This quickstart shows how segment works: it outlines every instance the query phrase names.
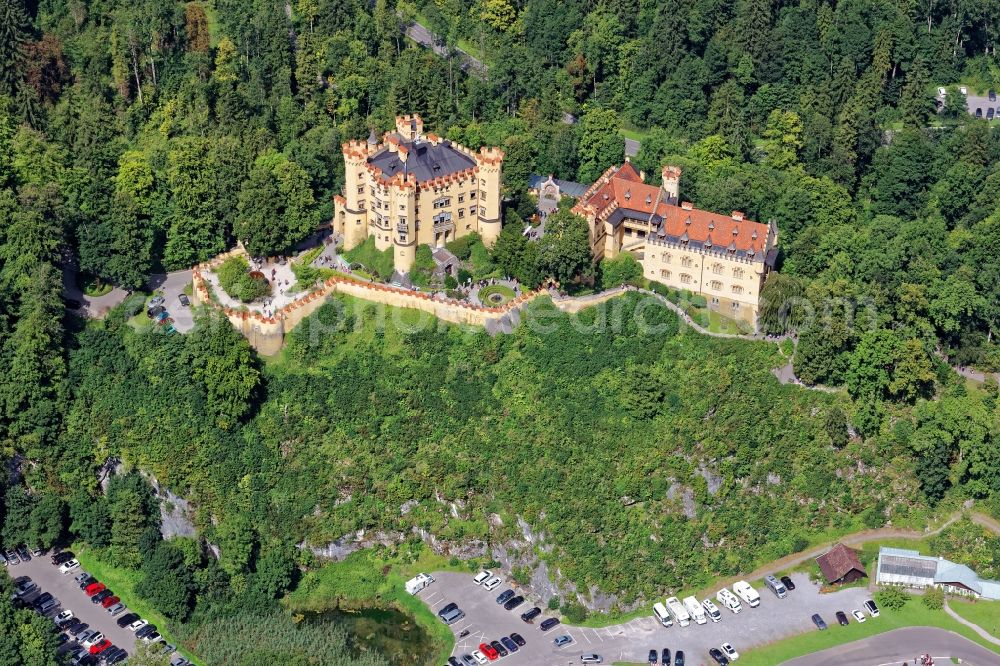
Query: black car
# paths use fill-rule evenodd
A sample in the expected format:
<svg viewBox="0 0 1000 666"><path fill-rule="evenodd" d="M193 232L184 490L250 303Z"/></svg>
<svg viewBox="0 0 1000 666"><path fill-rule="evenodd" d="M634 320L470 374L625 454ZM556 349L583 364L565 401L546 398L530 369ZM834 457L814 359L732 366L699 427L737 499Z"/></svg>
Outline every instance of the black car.
<svg viewBox="0 0 1000 666"><path fill-rule="evenodd" d="M846 615L843 611L837 611L835 615L839 624L842 626L846 626L850 623Z"/></svg>
<svg viewBox="0 0 1000 666"><path fill-rule="evenodd" d="M668 648L662 648L661 661L664 666L670 666L671 653Z"/></svg>
<svg viewBox="0 0 1000 666"><path fill-rule="evenodd" d="M122 628L127 626L136 620L141 619L139 615L135 613L128 613L117 619L117 625Z"/></svg>
<svg viewBox="0 0 1000 666"><path fill-rule="evenodd" d="M17 548L17 552L22 562L26 562L31 560L32 558L30 553L26 546L23 545Z"/></svg>
<svg viewBox="0 0 1000 666"><path fill-rule="evenodd" d="M501 637L500 641L507 650L511 653L517 652L519 648L515 642L508 636L503 636L505 637Z"/></svg>
<svg viewBox="0 0 1000 666"><path fill-rule="evenodd" d="M118 663L123 661L129 657L128 652L122 648L118 648L118 650L115 654L110 657L105 657L105 664L109 665Z"/></svg>
<svg viewBox="0 0 1000 666"><path fill-rule="evenodd" d="M548 618L540 624L540 628L543 632L547 631L561 623L560 620L556 618Z"/></svg>
<svg viewBox="0 0 1000 666"><path fill-rule="evenodd" d="M789 592L795 590L795 585L789 576L782 576L780 579L782 583Z"/></svg>
<svg viewBox="0 0 1000 666"><path fill-rule="evenodd" d="M46 592L41 593L31 604L37 608L40 607L47 602L53 599L53 594Z"/></svg>
<svg viewBox="0 0 1000 666"><path fill-rule="evenodd" d="M511 633L510 638L520 647L525 647L526 643L525 639L518 633Z"/></svg>
<svg viewBox="0 0 1000 666"><path fill-rule="evenodd" d="M458 605L453 602L448 604L438 611L439 617L442 617L448 613L458 608Z"/></svg>
<svg viewBox="0 0 1000 666"><path fill-rule="evenodd" d="M75 557L73 552L69 551L64 551L51 556L50 560L53 565L60 565L66 562Z"/></svg>
<svg viewBox="0 0 1000 666"><path fill-rule="evenodd" d="M497 604L503 604L516 595L513 590L508 589L501 593L496 599Z"/></svg>
<svg viewBox="0 0 1000 666"><path fill-rule="evenodd" d="M187 307L190 305L190 300L186 294L181 293L178 297L179 302L182 306Z"/></svg>
<svg viewBox="0 0 1000 666"><path fill-rule="evenodd" d="M716 663L720 666L727 666L729 662L728 658L717 648L712 648L708 651L710 655Z"/></svg>
<svg viewBox="0 0 1000 666"><path fill-rule="evenodd" d="M678 650L675 655L675 659L674 666L685 666L685 654L683 650Z"/></svg>
<svg viewBox="0 0 1000 666"><path fill-rule="evenodd" d="M542 610L538 607L533 607L533 608L521 614L521 619L527 623L531 623L534 619L536 617L541 614Z"/></svg>
<svg viewBox="0 0 1000 666"><path fill-rule="evenodd" d="M648 655L648 664L657 664L657 660L658 652L654 649L650 649Z"/></svg>
<svg viewBox="0 0 1000 666"><path fill-rule="evenodd" d="M160 314L166 311L166 310L162 305L158 305L147 309L147 318L155 318Z"/></svg>
<svg viewBox="0 0 1000 666"><path fill-rule="evenodd" d="M499 653L500 657L505 657L509 654L506 648L501 642L497 640L493 640L488 644L492 647Z"/></svg>
<svg viewBox="0 0 1000 666"><path fill-rule="evenodd" d="M62 631L66 631L72 628L81 623L81 619L74 617L63 621L58 624L58 628Z"/></svg>
<svg viewBox="0 0 1000 666"><path fill-rule="evenodd" d="M90 599L93 604L97 604L101 602L105 599L115 595L110 589L106 589L96 594Z"/></svg>
<svg viewBox="0 0 1000 666"><path fill-rule="evenodd" d="M460 661L456 658L452 656L448 658L447 662L449 666L462 666Z"/></svg>
<svg viewBox="0 0 1000 666"><path fill-rule="evenodd" d="M524 597L519 595L510 599L504 603L504 609L509 611L514 609L519 606L524 602Z"/></svg>
<svg viewBox="0 0 1000 666"><path fill-rule="evenodd" d="M826 630L827 626L825 622L822 617L818 614L813 614L811 618L812 622L816 625L819 630Z"/></svg>
<svg viewBox="0 0 1000 666"><path fill-rule="evenodd" d="M996 101L997 98L996 93L994 90L989 90L988 93L988 97L990 101Z"/></svg>
<svg viewBox="0 0 1000 666"><path fill-rule="evenodd" d="M141 638L145 637L150 636L154 633L156 633L157 627L152 624L148 624L138 629L135 633L136 637Z"/></svg>
<svg viewBox="0 0 1000 666"><path fill-rule="evenodd" d="M68 635L64 633L57 634L56 641L57 645L61 645L69 641Z"/></svg>
<svg viewBox="0 0 1000 666"><path fill-rule="evenodd" d="M96 666L98 663L98 657L95 655L90 655L88 654L82 659L78 662L78 666Z"/></svg>
<svg viewBox="0 0 1000 666"><path fill-rule="evenodd" d="M82 622L79 624L74 626L68 633L75 637L87 630L89 627L89 623Z"/></svg>
<svg viewBox="0 0 1000 666"><path fill-rule="evenodd" d="M90 585L94 583L98 582L97 579L92 576L89 576L83 580L79 584L79 589L83 590Z"/></svg>

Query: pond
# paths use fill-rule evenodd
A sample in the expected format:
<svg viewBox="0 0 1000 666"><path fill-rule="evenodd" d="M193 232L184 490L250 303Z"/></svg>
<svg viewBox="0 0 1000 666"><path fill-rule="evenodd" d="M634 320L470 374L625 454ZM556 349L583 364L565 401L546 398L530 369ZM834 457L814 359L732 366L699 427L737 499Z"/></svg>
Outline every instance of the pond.
<svg viewBox="0 0 1000 666"><path fill-rule="evenodd" d="M381 653L390 664L411 664L415 666L423 666L431 663L434 656L434 647L432 639L408 614L392 609L370 608L355 611L338 609L305 614L305 620L311 622L329 622L341 625L347 630L352 648L359 651L373 650Z"/></svg>

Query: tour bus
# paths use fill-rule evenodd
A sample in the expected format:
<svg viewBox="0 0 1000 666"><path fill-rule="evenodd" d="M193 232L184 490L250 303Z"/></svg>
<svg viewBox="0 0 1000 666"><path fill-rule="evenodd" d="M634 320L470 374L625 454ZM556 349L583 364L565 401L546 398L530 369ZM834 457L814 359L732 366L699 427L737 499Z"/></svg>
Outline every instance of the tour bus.
<svg viewBox="0 0 1000 666"><path fill-rule="evenodd" d="M676 596L666 599L666 606L667 608L673 616L679 626L684 627L689 626L690 622L690 616Z"/></svg>
<svg viewBox="0 0 1000 666"><path fill-rule="evenodd" d="M663 627L672 627L673 621L665 606L661 602L656 602L653 606L654 615Z"/></svg>
<svg viewBox="0 0 1000 666"><path fill-rule="evenodd" d="M733 591L738 596L752 608L759 606L760 602L760 597L756 590L747 582L741 580L733 585Z"/></svg>

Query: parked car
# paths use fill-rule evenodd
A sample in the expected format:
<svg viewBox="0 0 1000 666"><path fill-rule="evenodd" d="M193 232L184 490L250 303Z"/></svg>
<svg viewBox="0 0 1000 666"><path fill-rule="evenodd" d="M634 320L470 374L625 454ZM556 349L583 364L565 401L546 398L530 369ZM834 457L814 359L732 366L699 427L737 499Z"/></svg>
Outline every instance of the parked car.
<svg viewBox="0 0 1000 666"><path fill-rule="evenodd" d="M869 599L864 604L864 608L868 613L872 617L878 617L880 613L877 606L873 600Z"/></svg>
<svg viewBox="0 0 1000 666"><path fill-rule="evenodd" d="M738 659L740 655L730 643L726 642L721 645L721 649L726 656L730 661L734 661Z"/></svg>
<svg viewBox="0 0 1000 666"><path fill-rule="evenodd" d="M80 641L81 645L88 648L104 639L104 634L98 631L94 631L94 632L88 635L88 637Z"/></svg>
<svg viewBox="0 0 1000 666"><path fill-rule="evenodd" d="M452 656L450 656L447 660L447 666L462 666L462 663L456 657Z"/></svg>
<svg viewBox="0 0 1000 666"><path fill-rule="evenodd" d="M481 650L475 650L472 652L472 656L477 664L481 665L483 664L487 664L489 660Z"/></svg>
<svg viewBox="0 0 1000 666"><path fill-rule="evenodd" d="M521 619L527 623L531 623L534 619L536 617L541 614L542 610L538 607L533 607L533 608L521 614Z"/></svg>
<svg viewBox="0 0 1000 666"><path fill-rule="evenodd" d="M496 603L501 605L505 603L510 599L515 596L514 590L508 589L499 595L496 599Z"/></svg>
<svg viewBox="0 0 1000 666"><path fill-rule="evenodd" d="M783 576L779 579L784 585L788 591L795 591L795 584L789 576Z"/></svg>
<svg viewBox="0 0 1000 666"><path fill-rule="evenodd" d="M23 596L29 593L37 588L37 586L34 582L29 579L20 582L15 585L15 593L19 596Z"/></svg>
<svg viewBox="0 0 1000 666"><path fill-rule="evenodd" d="M671 660L671 653L669 648L663 648L661 655L661 661L664 666L670 666Z"/></svg>
<svg viewBox="0 0 1000 666"><path fill-rule="evenodd" d="M124 628L139 619L138 615L134 613L128 613L118 618L117 623L118 627Z"/></svg>
<svg viewBox="0 0 1000 666"><path fill-rule="evenodd" d="M153 643L161 639L161 635L158 632L154 631L143 636L141 639L147 643Z"/></svg>
<svg viewBox="0 0 1000 666"><path fill-rule="evenodd" d="M58 628L62 631L67 632L81 623L81 619L74 617L67 620L65 620L59 623Z"/></svg>
<svg viewBox="0 0 1000 666"><path fill-rule="evenodd" d="M136 620L129 625L128 624L128 629L134 632L136 632L149 623L145 620L140 618Z"/></svg>
<svg viewBox="0 0 1000 666"><path fill-rule="evenodd" d="M74 617L73 611L69 610L64 610L57 614L53 619L57 625L70 619Z"/></svg>
<svg viewBox="0 0 1000 666"><path fill-rule="evenodd" d="M836 611L835 615L838 622L841 626L847 626L849 623L847 616L843 611Z"/></svg>
<svg viewBox="0 0 1000 666"><path fill-rule="evenodd" d="M997 97L995 90L989 90L988 93L988 97L990 101L996 101Z"/></svg>
<svg viewBox="0 0 1000 666"><path fill-rule="evenodd" d="M603 662L602 658L599 654L593 653L581 655L581 663L596 663L598 664Z"/></svg>
<svg viewBox="0 0 1000 666"><path fill-rule="evenodd" d="M101 604L103 608L107 609L119 603L120 599L117 595L113 595L108 597L101 601Z"/></svg>
<svg viewBox="0 0 1000 666"><path fill-rule="evenodd" d="M65 574L69 573L80 566L79 561L75 559L71 559L59 566L60 573Z"/></svg>
<svg viewBox="0 0 1000 666"><path fill-rule="evenodd" d="M69 634L79 639L80 635L81 635L89 629L89 623L81 622L68 631Z"/></svg>
<svg viewBox="0 0 1000 666"><path fill-rule="evenodd" d="M46 592L41 593L32 603L36 608L49 601L53 599L53 594Z"/></svg>
<svg viewBox="0 0 1000 666"><path fill-rule="evenodd" d="M135 633L138 638L143 638L156 632L157 628L155 624L147 623L138 629Z"/></svg>
<svg viewBox="0 0 1000 666"><path fill-rule="evenodd" d="M523 604L524 600L523 596L518 595L510 599L504 603L504 609L510 611Z"/></svg>
<svg viewBox="0 0 1000 666"><path fill-rule="evenodd" d="M506 648L501 642L497 640L490 641L490 646L497 652L500 657L505 657L509 654Z"/></svg>
<svg viewBox="0 0 1000 666"><path fill-rule="evenodd" d="M561 623L560 620L556 618L548 618L540 624L540 628L543 632L547 631Z"/></svg>
<svg viewBox="0 0 1000 666"><path fill-rule="evenodd" d="M150 299L148 303L148 307L151 308L165 304L165 297L158 295Z"/></svg>
<svg viewBox="0 0 1000 666"><path fill-rule="evenodd" d="M96 581L88 585L84 588L86 595L92 597L97 594L105 590L106 586L102 583Z"/></svg>
<svg viewBox="0 0 1000 666"><path fill-rule="evenodd" d="M59 599L53 598L36 607L36 610L41 614L46 615L58 607L60 603Z"/></svg>
<svg viewBox="0 0 1000 666"><path fill-rule="evenodd" d="M118 615L124 612L127 608L124 603L119 602L106 608L107 612L113 617Z"/></svg>
<svg viewBox="0 0 1000 666"><path fill-rule="evenodd" d="M526 640L518 633L511 633L510 638L514 641L517 646L522 647L526 646Z"/></svg>
<svg viewBox="0 0 1000 666"><path fill-rule="evenodd" d="M16 565L20 563L20 560L17 554L14 550L8 550L6 553L6 558L9 565Z"/></svg>
<svg viewBox="0 0 1000 666"><path fill-rule="evenodd" d="M500 639L501 644L511 653L517 652L519 648L517 644L508 636L505 636Z"/></svg>
<svg viewBox="0 0 1000 666"><path fill-rule="evenodd" d="M498 652L490 645L486 643L481 643L479 646L479 651L490 661L496 660L499 656Z"/></svg>
<svg viewBox="0 0 1000 666"><path fill-rule="evenodd" d="M674 666L685 666L685 654L683 650L678 650L675 655L675 659Z"/></svg>
<svg viewBox="0 0 1000 666"><path fill-rule="evenodd" d="M190 299L186 294L182 293L178 297L180 304L184 307L190 307Z"/></svg>
<svg viewBox="0 0 1000 666"><path fill-rule="evenodd" d="M476 585L480 585L485 582L491 579L492 574L489 570L484 570L475 576L473 580Z"/></svg>
<svg viewBox="0 0 1000 666"><path fill-rule="evenodd" d="M76 573L73 579L74 583L78 584L82 582L90 576L88 572L81 570Z"/></svg>
<svg viewBox="0 0 1000 666"><path fill-rule="evenodd" d="M28 549L25 545L22 545L17 548L17 552L19 557L22 562L26 562L31 561L32 557Z"/></svg>
<svg viewBox="0 0 1000 666"><path fill-rule="evenodd" d="M713 647L709 650L709 654L715 662L721 666L727 666L729 663L729 659L723 654L721 650Z"/></svg>
<svg viewBox="0 0 1000 666"><path fill-rule="evenodd" d="M438 616L442 617L445 615L458 608L458 604L453 602L449 603L438 611Z"/></svg>
<svg viewBox="0 0 1000 666"><path fill-rule="evenodd" d="M648 651L648 664L657 664L658 656L658 652L655 648Z"/></svg>
<svg viewBox="0 0 1000 666"><path fill-rule="evenodd" d="M91 597L91 603L95 604L102 603L105 599L110 597L114 594L112 590L106 588Z"/></svg>
<svg viewBox="0 0 1000 666"><path fill-rule="evenodd" d="M474 657L470 654L467 653L462 655L461 660L463 666L477 666L477 662Z"/></svg>
<svg viewBox="0 0 1000 666"><path fill-rule="evenodd" d="M483 584L483 588L488 591L492 591L502 583L501 578L495 576Z"/></svg>
<svg viewBox="0 0 1000 666"><path fill-rule="evenodd" d="M154 319L166 311L162 305L158 305L147 309L147 318Z"/></svg>
<svg viewBox="0 0 1000 666"><path fill-rule="evenodd" d="M811 618L812 622L816 625L819 630L826 630L827 626L825 622L822 617L818 614L813 614Z"/></svg>
<svg viewBox="0 0 1000 666"><path fill-rule="evenodd" d="M51 556L50 560L52 565L60 565L76 557L72 551L62 551Z"/></svg>
<svg viewBox="0 0 1000 666"><path fill-rule="evenodd" d="M90 654L95 655L100 654L110 647L112 645L110 641L105 638L100 641L101 642L96 643L89 648Z"/></svg>
<svg viewBox="0 0 1000 666"><path fill-rule="evenodd" d="M573 642L572 636L567 635L562 635L555 638L553 642L556 647L561 647L569 644Z"/></svg>
<svg viewBox="0 0 1000 666"><path fill-rule="evenodd" d="M115 650L110 656L107 652L103 655L105 664L108 666L118 663L128 658L128 652L121 648L120 647L112 646L111 650L107 651Z"/></svg>

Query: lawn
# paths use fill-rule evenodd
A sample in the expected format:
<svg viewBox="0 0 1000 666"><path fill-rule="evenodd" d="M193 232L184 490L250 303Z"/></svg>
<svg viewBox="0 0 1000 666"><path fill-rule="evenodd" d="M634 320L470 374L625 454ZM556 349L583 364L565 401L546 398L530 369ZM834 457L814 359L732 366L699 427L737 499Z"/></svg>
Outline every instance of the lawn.
<svg viewBox="0 0 1000 666"><path fill-rule="evenodd" d="M96 552L80 544L74 544L72 548L83 569L105 584L117 594L128 607L130 611L138 614L144 619L157 626L157 630L169 643L180 646L180 644L167 628L170 623L164 616L138 596L134 591L141 578L140 572L117 568L101 560ZM196 664L202 663L189 652L179 647L180 653Z"/></svg>
<svg viewBox="0 0 1000 666"><path fill-rule="evenodd" d="M976 624L994 636L1000 639L1000 601L988 601L980 600L976 601L956 599L949 599L950 608L965 619Z"/></svg>
<svg viewBox="0 0 1000 666"><path fill-rule="evenodd" d="M993 651L1000 653L1000 647L989 643L950 617L942 610L928 610L918 599L912 599L899 611L882 610L880 617L871 619L861 625L853 622L845 628L835 624L825 631L812 631L782 640L760 648L741 652L740 666L774 666L792 658L819 651L838 645L907 626L932 626L956 632Z"/></svg>

